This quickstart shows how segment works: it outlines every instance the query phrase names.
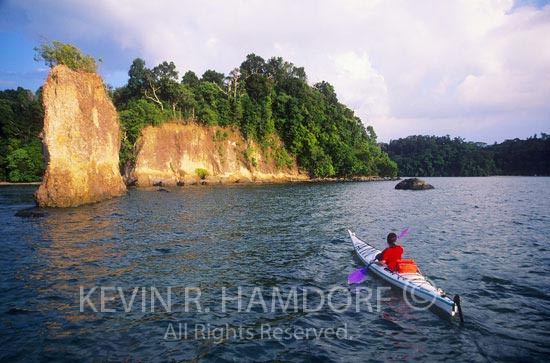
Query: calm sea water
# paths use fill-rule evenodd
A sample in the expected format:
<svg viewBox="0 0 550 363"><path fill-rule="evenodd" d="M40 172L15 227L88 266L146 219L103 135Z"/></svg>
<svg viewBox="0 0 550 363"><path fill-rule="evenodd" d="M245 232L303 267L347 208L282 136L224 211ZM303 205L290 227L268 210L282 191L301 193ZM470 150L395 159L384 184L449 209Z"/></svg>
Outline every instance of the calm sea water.
<svg viewBox="0 0 550 363"><path fill-rule="evenodd" d="M395 182L210 186L174 188L168 192L132 190L124 197L88 206L59 210L46 210L43 218L26 219L13 216L20 209L31 206L34 186L0 186L0 360L12 362L45 361L223 361L383 361L546 361L550 352L550 178L493 177L489 178L426 178L437 189L419 192L393 190ZM448 293L462 295L465 324L410 303L401 293L370 274L361 285L347 286L346 275L361 266L347 235L348 228L381 249L388 231L398 232L409 226L409 232L401 241L409 258L414 258L424 273Z"/></svg>

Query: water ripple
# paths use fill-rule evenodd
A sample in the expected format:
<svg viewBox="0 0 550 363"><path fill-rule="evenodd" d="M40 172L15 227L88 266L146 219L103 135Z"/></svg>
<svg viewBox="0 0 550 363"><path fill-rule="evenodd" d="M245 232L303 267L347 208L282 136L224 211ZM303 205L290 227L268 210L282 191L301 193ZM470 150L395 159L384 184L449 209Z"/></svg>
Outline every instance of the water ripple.
<svg viewBox="0 0 550 363"><path fill-rule="evenodd" d="M550 178L437 178L426 180L437 188L426 193L395 191L392 183L351 183L217 186L173 188L170 193L136 190L121 198L88 206L61 210L48 210L43 218L27 219L13 217L17 210L32 206L32 193L36 187L0 187L2 242L0 246L0 360L5 361L317 361L407 361L544 361L549 353L550 247ZM448 292L461 293L467 324L461 325L430 310L415 310L406 303L400 291L369 275L361 285L346 286L347 274L361 266L345 233L349 227L381 249L388 231L398 232L407 226L411 229L402 241L408 257L415 258L424 273ZM346 339L327 338L279 339L265 335L264 326L292 331L327 328L347 328ZM107 296L117 296L106 305L115 312L96 313L88 306L80 312L81 293L101 286L108 287ZM369 288L374 297L354 308L337 311L326 303L311 312L301 306L305 295L310 308L321 302L316 292L326 294L335 288L331 303L338 308L346 305L348 297L359 300ZM188 329L210 324L210 335L171 340L163 339L169 325L187 324ZM169 286L175 299L172 311L151 310L150 295L152 286L165 298ZM294 292L301 308L282 310L280 300L275 300L276 309L270 308L278 292L285 299ZM250 336L218 336L221 328L236 331L244 328ZM200 287L200 309L192 302L186 306L185 295L193 296ZM238 295L241 287L242 308L232 298ZM125 311L136 288L132 309ZM99 289L91 299L98 303ZM118 287L126 300L119 299Z"/></svg>

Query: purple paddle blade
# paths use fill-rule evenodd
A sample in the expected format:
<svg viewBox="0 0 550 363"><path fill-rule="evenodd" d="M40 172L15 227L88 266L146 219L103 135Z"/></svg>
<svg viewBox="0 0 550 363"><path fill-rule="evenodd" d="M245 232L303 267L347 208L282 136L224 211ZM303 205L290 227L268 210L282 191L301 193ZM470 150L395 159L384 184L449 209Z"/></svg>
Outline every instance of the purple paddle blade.
<svg viewBox="0 0 550 363"><path fill-rule="evenodd" d="M404 229L397 238L397 240L401 239L408 231L409 228L408 227Z"/></svg>
<svg viewBox="0 0 550 363"><path fill-rule="evenodd" d="M366 275L366 267L361 267L363 268L358 269L350 274L348 277L348 282L349 284L354 283L358 283L362 282Z"/></svg>

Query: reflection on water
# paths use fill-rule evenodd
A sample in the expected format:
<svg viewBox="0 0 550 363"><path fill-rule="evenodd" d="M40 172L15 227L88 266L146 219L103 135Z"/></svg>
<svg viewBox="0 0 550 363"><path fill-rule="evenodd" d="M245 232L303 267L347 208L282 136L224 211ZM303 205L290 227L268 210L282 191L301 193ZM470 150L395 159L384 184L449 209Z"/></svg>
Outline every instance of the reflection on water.
<svg viewBox="0 0 550 363"><path fill-rule="evenodd" d="M452 358L464 361L511 360L541 361L549 352L550 311L545 307L550 299L549 257L550 229L550 178L437 178L429 181L437 189L418 193L393 190L393 183L358 183L216 186L171 189L169 193L134 190L124 197L79 208L47 210L44 219L14 218L16 210L32 205L33 187L1 187L0 204L2 242L0 246L1 361L55 360L62 361L276 360L281 361L364 361L364 357L379 357L380 361L397 360L432 361ZM248 303L258 287L269 305L275 287L285 294L295 290L299 301L315 288L325 293L336 286L348 291L346 275L360 266L345 232L349 227L380 248L388 231L398 231L410 226L410 232L403 240L407 256L416 259L425 274L450 293L462 293L467 324L462 326L431 311L412 310L398 290L387 289L387 284L371 276L359 287L380 291L384 302L371 301L373 309L335 311L325 304L319 311L264 311L261 304L252 304L250 311L241 311L231 299L222 312L223 288L234 298L242 288L242 297ZM195 339L165 340L164 335L169 324L251 329L252 338ZM262 339L262 326L266 324L284 329L346 327L350 335L345 339ZM99 308L100 286L106 287L107 307L115 312L94 312L86 300L81 311L82 296ZM171 287L172 309L165 311L153 292L154 287L165 300ZM185 306L186 293L196 297L195 289L200 289L200 308ZM334 296L335 304L346 304L345 293ZM310 297L310 305L320 302L317 296ZM353 298L358 290L349 289ZM156 305L152 310L151 294Z"/></svg>

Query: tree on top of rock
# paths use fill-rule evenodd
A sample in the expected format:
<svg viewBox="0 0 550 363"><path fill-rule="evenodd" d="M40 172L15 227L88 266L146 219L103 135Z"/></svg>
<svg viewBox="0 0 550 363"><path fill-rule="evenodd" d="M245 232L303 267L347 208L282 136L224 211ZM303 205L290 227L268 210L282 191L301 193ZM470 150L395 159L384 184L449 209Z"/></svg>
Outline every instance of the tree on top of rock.
<svg viewBox="0 0 550 363"><path fill-rule="evenodd" d="M42 44L34 48L37 53L35 56L35 61L44 61L46 65L52 68L60 64L66 65L68 67L73 70L79 70L97 74L97 69L98 67L95 58L89 55L83 55L81 51L75 46L57 41L53 41L51 42ZM101 58L97 60L101 63Z"/></svg>

